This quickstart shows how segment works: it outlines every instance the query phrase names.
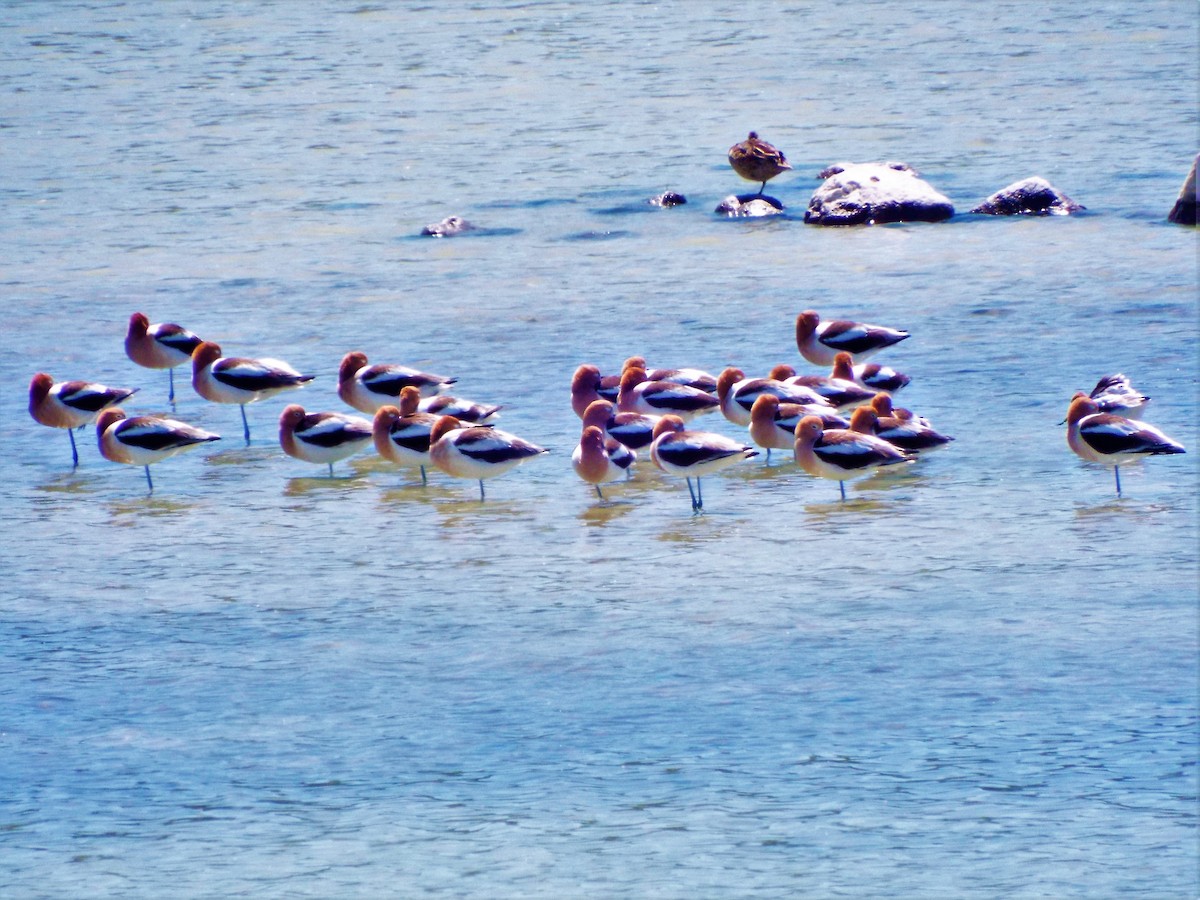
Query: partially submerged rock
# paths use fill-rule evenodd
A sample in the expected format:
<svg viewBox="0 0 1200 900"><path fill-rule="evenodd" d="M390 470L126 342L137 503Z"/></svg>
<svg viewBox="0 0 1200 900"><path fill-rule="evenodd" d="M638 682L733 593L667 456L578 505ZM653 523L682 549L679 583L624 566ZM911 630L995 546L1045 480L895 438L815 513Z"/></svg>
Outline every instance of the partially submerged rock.
<svg viewBox="0 0 1200 900"><path fill-rule="evenodd" d="M457 216L449 216L440 222L425 226L420 234L430 236L439 237L452 236L475 230L477 227L467 220Z"/></svg>
<svg viewBox="0 0 1200 900"><path fill-rule="evenodd" d="M685 196L676 192L668 190L661 194L651 198L647 202L653 206L668 208L686 204L687 201Z"/></svg>
<svg viewBox="0 0 1200 900"><path fill-rule="evenodd" d="M784 210L783 204L777 199L766 195L758 194L747 194L745 195L731 195L722 200L715 210L717 214L729 217L764 217L782 214Z"/></svg>
<svg viewBox="0 0 1200 900"><path fill-rule="evenodd" d="M838 226L912 221L937 222L951 217L955 211L950 200L923 181L918 173L906 164L892 162L858 164L844 163L831 166L820 173L823 183L813 194L805 214L805 223L830 226Z"/></svg>
<svg viewBox="0 0 1200 900"><path fill-rule="evenodd" d="M1185 181L1178 198L1168 216L1168 221L1176 224L1191 225L1197 225L1197 191L1196 187L1197 165L1200 161L1200 154L1198 154Z"/></svg>
<svg viewBox="0 0 1200 900"><path fill-rule="evenodd" d="M969 212L978 214L999 215L1068 215L1085 209L1041 177L1031 177L1013 183L992 195Z"/></svg>

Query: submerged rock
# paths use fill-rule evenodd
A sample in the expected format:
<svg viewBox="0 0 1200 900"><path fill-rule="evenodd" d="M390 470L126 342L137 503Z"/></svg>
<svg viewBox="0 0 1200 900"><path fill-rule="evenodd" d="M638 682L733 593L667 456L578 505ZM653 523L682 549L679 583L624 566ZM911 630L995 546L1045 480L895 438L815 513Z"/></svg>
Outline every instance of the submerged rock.
<svg viewBox="0 0 1200 900"><path fill-rule="evenodd" d="M1192 165L1190 172L1173 207L1168 216L1168 221L1176 224L1197 225L1197 191L1196 187L1197 165L1200 161L1200 154L1198 154Z"/></svg>
<svg viewBox="0 0 1200 900"><path fill-rule="evenodd" d="M663 193L651 198L647 201L650 205L660 207L668 208L686 204L687 201L685 196L673 191L666 191Z"/></svg>
<svg viewBox="0 0 1200 900"><path fill-rule="evenodd" d="M440 222L425 226L420 234L430 236L439 237L452 236L475 230L476 226L467 220L457 216L449 216Z"/></svg>
<svg viewBox="0 0 1200 900"><path fill-rule="evenodd" d="M783 204L777 199L766 195L754 194L731 195L722 200L714 211L718 214L730 217L764 217L782 214L784 210Z"/></svg>
<svg viewBox="0 0 1200 900"><path fill-rule="evenodd" d="M819 173L824 182L813 194L805 214L805 223L818 225L837 226L913 221L936 222L949 218L955 213L950 200L927 184L913 168L901 162L860 164L844 163L832 166Z"/></svg>
<svg viewBox="0 0 1200 900"><path fill-rule="evenodd" d="M999 215L1068 215L1085 209L1041 177L1031 177L1013 183L992 195L969 212L978 214Z"/></svg>

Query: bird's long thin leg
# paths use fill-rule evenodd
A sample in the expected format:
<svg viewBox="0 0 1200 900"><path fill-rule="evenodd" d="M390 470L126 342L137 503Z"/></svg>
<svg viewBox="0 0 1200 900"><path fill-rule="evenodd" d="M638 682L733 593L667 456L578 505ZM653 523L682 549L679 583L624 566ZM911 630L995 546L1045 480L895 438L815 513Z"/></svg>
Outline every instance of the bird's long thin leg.
<svg viewBox="0 0 1200 900"><path fill-rule="evenodd" d="M240 405L242 420L243 418L244 432L244 438L247 446L251 443L250 434L247 417L245 411L245 404Z"/></svg>
<svg viewBox="0 0 1200 900"><path fill-rule="evenodd" d="M480 498L481 502L485 501L485 494L484 483L482 479L479 479L480 491Z"/></svg>
<svg viewBox="0 0 1200 900"><path fill-rule="evenodd" d="M1114 472L1116 484L1116 492L1118 497L1122 496L1121 495L1121 488L1119 474L1119 466L1114 466Z"/></svg>
<svg viewBox="0 0 1200 900"><path fill-rule="evenodd" d="M845 502L846 498L845 485L845 481L839 481L839 486L841 494L841 501Z"/></svg>
<svg viewBox="0 0 1200 900"><path fill-rule="evenodd" d="M329 473L329 477L332 478L333 476L333 466L331 461L328 465Z"/></svg>
<svg viewBox="0 0 1200 900"><path fill-rule="evenodd" d="M73 434L73 429L67 428L71 446L73 462L73 467L78 467L79 462L77 449Z"/></svg>
<svg viewBox="0 0 1200 900"><path fill-rule="evenodd" d="M173 368L168 368L169 378L169 401L173 406L175 402L175 393L173 375Z"/></svg>
<svg viewBox="0 0 1200 900"><path fill-rule="evenodd" d="M148 465L144 467L147 481L148 485L149 492L153 493L153 485L150 472L149 466Z"/></svg>
<svg viewBox="0 0 1200 900"><path fill-rule="evenodd" d="M595 484L595 489L599 499L604 500L603 495L599 484Z"/></svg>
<svg viewBox="0 0 1200 900"><path fill-rule="evenodd" d="M693 489L690 477L685 476L685 480L687 484L691 501L692 507L694 511L698 509L698 507L695 493Z"/></svg>
<svg viewBox="0 0 1200 900"><path fill-rule="evenodd" d="M422 486L427 485L427 478L426 469L423 464L419 466L421 474L422 480Z"/></svg>

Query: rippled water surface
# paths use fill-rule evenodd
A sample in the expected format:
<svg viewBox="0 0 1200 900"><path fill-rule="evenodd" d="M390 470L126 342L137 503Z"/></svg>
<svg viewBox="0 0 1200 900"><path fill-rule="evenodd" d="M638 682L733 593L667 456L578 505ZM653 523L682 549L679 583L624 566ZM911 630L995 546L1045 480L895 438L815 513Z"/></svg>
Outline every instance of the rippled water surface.
<svg viewBox="0 0 1200 900"><path fill-rule="evenodd" d="M113 896L1193 897L1197 895L1197 232L1164 222L1197 149L1197 14L1193 2L936 4L504 3L385 4L181 2L10 3L0 23L3 233L0 470L0 893L7 897ZM625 357L763 374L778 361L800 365L791 325L802 308L910 329L914 337L880 358L914 377L900 398L958 440L905 472L852 486L847 503L780 454L704 480L705 512L693 516L684 486L649 466L599 500L568 463L580 429L567 401L570 373L583 361L614 371ZM487 488L432 473L429 485L368 453L338 467L334 478L279 451L275 422L286 401L344 411L334 391L338 361L349 349L458 376L461 395L506 405L501 424L552 452ZM225 435L220 445L157 465L153 495L138 470L103 461L88 430L74 471L65 434L36 425L24 410L32 372L141 387L129 410L166 412L166 374L134 367L121 348L132 311L183 324L239 355L281 357L319 378L302 393L249 407L253 443L243 446L237 409L203 402L181 376L176 416ZM1041 174L1088 208L1069 220L956 218L947 223L820 231L801 220L819 170L832 162L901 159L914 166L962 212L1012 180ZM1117 370L1154 398L1146 416L1190 451L1127 468L1118 500L1109 473L1069 454L1061 425L1070 394ZM770 221L725 221L712 214L721 197L751 189L727 168L725 150L752 128L785 150L795 168L769 185L789 214ZM427 239L420 229L454 213L482 227L470 237ZM644 201L669 187L690 201L667 211Z"/></svg>

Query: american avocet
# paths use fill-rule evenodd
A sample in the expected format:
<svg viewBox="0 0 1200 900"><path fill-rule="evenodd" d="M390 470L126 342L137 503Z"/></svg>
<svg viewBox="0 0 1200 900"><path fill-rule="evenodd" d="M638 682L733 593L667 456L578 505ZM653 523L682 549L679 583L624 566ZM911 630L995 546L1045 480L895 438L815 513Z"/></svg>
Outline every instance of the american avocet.
<svg viewBox="0 0 1200 900"><path fill-rule="evenodd" d="M175 395L173 372L174 368L189 362L195 348L202 342L198 336L177 324L171 323L161 323L151 324L147 316L139 311L131 315L125 342L126 355L136 364L150 369L167 369L169 374L169 402L174 403Z"/></svg>
<svg viewBox="0 0 1200 900"><path fill-rule="evenodd" d="M750 411L756 399L763 394L772 394L783 402L832 408L831 404L810 388L788 384L772 378L746 378L743 370L733 367L727 367L718 375L716 392L721 412L731 422L744 428L750 423Z"/></svg>
<svg viewBox="0 0 1200 900"><path fill-rule="evenodd" d="M1131 419L1140 419L1146 405L1150 402L1150 398L1143 395L1133 387L1129 379L1122 373L1102 377L1089 394L1089 398L1096 402L1101 412L1124 416Z"/></svg>
<svg viewBox="0 0 1200 900"><path fill-rule="evenodd" d="M913 418L903 419L894 416L880 417L872 407L864 406L853 411L849 427L851 431L878 436L902 450L912 453L925 453L942 447L955 439L941 433Z"/></svg>
<svg viewBox="0 0 1200 900"><path fill-rule="evenodd" d="M673 368L649 368L644 357L634 356L625 360L621 371L632 368L646 369L647 381L662 381L684 385L702 390L711 393L715 392L716 384L716 377L710 373L695 367Z"/></svg>
<svg viewBox="0 0 1200 900"><path fill-rule="evenodd" d="M127 418L125 412L118 407L111 407L103 410L95 420L100 453L105 458L113 462L144 467L149 491L154 491L149 469L150 465L195 446L220 439L218 435L170 418L149 415Z"/></svg>
<svg viewBox="0 0 1200 900"><path fill-rule="evenodd" d="M1122 495L1118 468L1122 465L1152 455L1180 454L1186 452L1184 446L1153 426L1121 416L1100 412L1098 404L1080 392L1073 397L1066 420L1068 425L1068 444L1071 450L1083 460L1113 467L1117 496Z"/></svg>
<svg viewBox="0 0 1200 900"><path fill-rule="evenodd" d="M588 406L595 401L603 398L600 392L602 378L599 368L591 364L584 364L577 367L572 377L571 388L571 398L572 408L576 415L582 419Z"/></svg>
<svg viewBox="0 0 1200 900"><path fill-rule="evenodd" d="M467 399L443 394L419 399L417 411L438 415L453 415L461 421L472 424L489 424L497 418L502 406L478 403Z"/></svg>
<svg viewBox="0 0 1200 900"><path fill-rule="evenodd" d="M599 398L608 400L615 404L619 393L621 374L616 374L602 375L596 390Z"/></svg>
<svg viewBox="0 0 1200 900"><path fill-rule="evenodd" d="M607 436L612 437L630 449L636 450L649 445L653 439L653 429L662 417L630 412L617 412L614 404L604 400L597 400L588 406L583 415L583 426L596 425Z"/></svg>
<svg viewBox="0 0 1200 900"><path fill-rule="evenodd" d="M870 401L876 392L862 386L851 380L836 377L832 375L798 375L792 366L785 364L776 365L769 373L768 377L790 384L797 385L809 388L822 397L831 405L839 410L852 408Z"/></svg>
<svg viewBox="0 0 1200 900"><path fill-rule="evenodd" d="M714 411L719 407L718 399L706 391L670 382L648 380L645 369L630 368L623 371L616 409L623 412L636 412L649 415L674 414L687 421L698 415Z"/></svg>
<svg viewBox="0 0 1200 900"><path fill-rule="evenodd" d="M36 373L31 380L29 390L29 412L34 420L46 426L67 429L70 441L74 466L78 466L78 454L72 429L93 422L100 411L122 402L138 390L112 387L97 383L78 380L56 383L48 373Z"/></svg>
<svg viewBox="0 0 1200 900"><path fill-rule="evenodd" d="M908 332L880 326L841 320L822 322L817 312L809 310L799 314L796 321L796 342L801 355L812 364L820 366L829 366L833 363L837 353L841 351L850 353L855 364L861 362L875 353L908 338Z"/></svg>
<svg viewBox="0 0 1200 900"><path fill-rule="evenodd" d="M549 452L545 449L507 432L485 426L462 427L462 422L451 416L442 416L434 426L431 435L430 459L437 468L454 477L479 480L480 499L485 501L484 479L499 476L530 459Z"/></svg>
<svg viewBox="0 0 1200 900"><path fill-rule="evenodd" d="M874 363L866 363L854 365L852 356L845 352L839 352L834 358L831 373L833 377L852 381L857 384L875 391L896 392L910 383L910 377L890 367Z"/></svg>
<svg viewBox="0 0 1200 900"><path fill-rule="evenodd" d="M373 414L382 406L395 404L402 389L407 386L417 387L423 397L431 397L448 388L458 379L420 371L406 366L393 364L380 364L368 365L367 355L359 351L352 351L344 355L339 367L337 395L348 405L360 411Z"/></svg>
<svg viewBox="0 0 1200 900"><path fill-rule="evenodd" d="M419 410L420 395L417 388L410 386L401 391L398 406L383 406L375 415L373 423L373 438L376 449L380 456L401 465L419 465L423 484L427 483L426 465L430 463L429 452L433 427L442 416Z"/></svg>
<svg viewBox="0 0 1200 900"><path fill-rule="evenodd" d="M751 438L757 445L766 449L766 462L770 462L770 450L775 449L793 449L795 427L804 416L818 416L825 428L848 428L847 420L836 414L832 409L793 403L781 403L778 397L771 394L759 394L751 408L748 428Z"/></svg>
<svg viewBox="0 0 1200 900"><path fill-rule="evenodd" d="M360 417L333 412L308 413L299 404L289 404L282 412L279 422L279 439L281 447L287 455L306 462L328 465L329 477L333 477L333 463L355 454L372 442L373 434L372 423Z"/></svg>
<svg viewBox="0 0 1200 900"><path fill-rule="evenodd" d="M729 164L740 177L752 182L761 182L759 196L763 193L767 181L792 168L781 151L772 145L760 139L755 131L751 131L747 139L730 147L728 154Z"/></svg>
<svg viewBox="0 0 1200 900"><path fill-rule="evenodd" d="M269 358L255 359L221 356L221 346L202 340L193 353L192 362L193 368L192 381L194 389L203 398L212 402L240 405L246 443L250 444L250 432L245 410L245 405L265 399L287 390L298 388L312 380L316 376L301 374L283 361Z"/></svg>
<svg viewBox="0 0 1200 900"><path fill-rule="evenodd" d="M908 409L895 407L891 398L887 393L880 392L875 395L871 402L871 407L881 420L893 417L902 421L911 422L924 428L932 428L928 419L915 413Z"/></svg>
<svg viewBox="0 0 1200 900"><path fill-rule="evenodd" d="M584 481L593 485L599 498L604 500L600 484L628 477L636 461L636 452L610 437L606 437L599 426L587 425L582 430L580 441L572 455L572 464L575 472Z"/></svg>
<svg viewBox="0 0 1200 900"><path fill-rule="evenodd" d="M794 446L795 460L810 475L839 481L842 502L845 500L845 481L870 474L882 467L911 462L912 457L879 437L841 429L825 430L818 417L804 417L796 427Z"/></svg>
<svg viewBox="0 0 1200 900"><path fill-rule="evenodd" d="M655 437L650 449L651 459L661 470L669 474L685 477L691 498L693 511L700 511L703 506L701 476L711 474L738 462L758 455L758 450L717 433L685 430L684 420L680 416L668 414L664 416L655 428ZM696 479L695 490L692 485L692 477Z"/></svg>

